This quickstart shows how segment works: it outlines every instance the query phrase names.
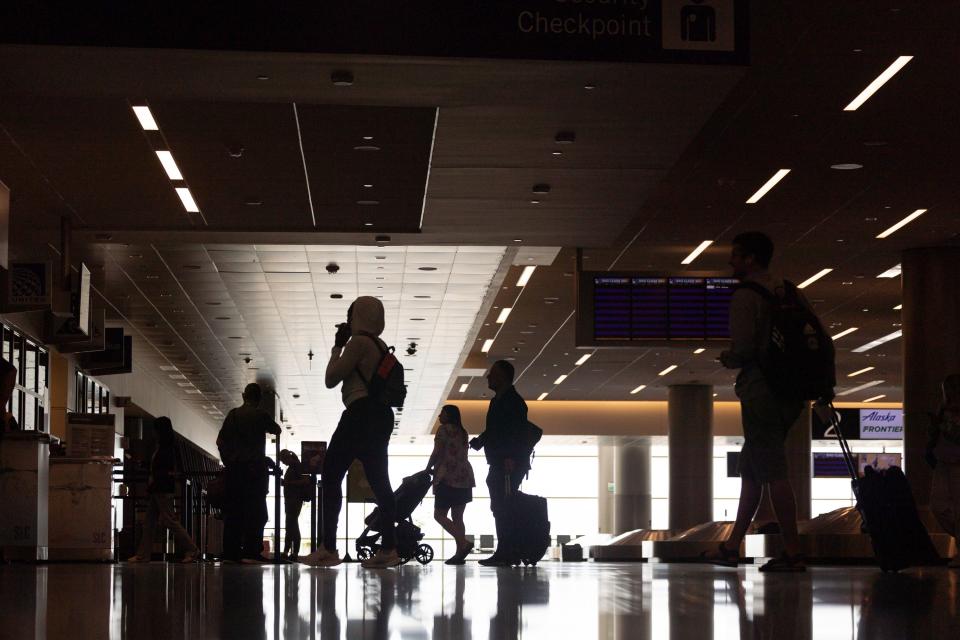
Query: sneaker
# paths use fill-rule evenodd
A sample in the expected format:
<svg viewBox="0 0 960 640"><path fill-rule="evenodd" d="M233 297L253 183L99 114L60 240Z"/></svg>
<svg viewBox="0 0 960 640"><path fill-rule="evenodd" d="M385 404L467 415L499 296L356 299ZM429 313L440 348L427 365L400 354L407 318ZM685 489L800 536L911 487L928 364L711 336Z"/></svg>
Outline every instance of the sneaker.
<svg viewBox="0 0 960 640"><path fill-rule="evenodd" d="M300 562L315 567L334 567L339 565L343 562L337 551L332 552L322 547L318 550L305 556L301 556L296 559Z"/></svg>
<svg viewBox="0 0 960 640"><path fill-rule="evenodd" d="M126 561L128 563L150 563L150 558L148 557L137 555L129 557Z"/></svg>
<svg viewBox="0 0 960 640"><path fill-rule="evenodd" d="M381 548L372 558L362 561L361 566L367 569L379 569L398 566L402 563L395 549L386 550Z"/></svg>
<svg viewBox="0 0 960 640"><path fill-rule="evenodd" d="M806 567L805 560L802 555L792 556L783 553L780 557L772 559L758 569L762 572L783 572L787 573L792 572L802 572L806 571Z"/></svg>
<svg viewBox="0 0 960 640"><path fill-rule="evenodd" d="M493 555L484 559L479 560L478 562L481 566L494 567L509 567L519 563L517 563L505 555L499 555L495 553Z"/></svg>

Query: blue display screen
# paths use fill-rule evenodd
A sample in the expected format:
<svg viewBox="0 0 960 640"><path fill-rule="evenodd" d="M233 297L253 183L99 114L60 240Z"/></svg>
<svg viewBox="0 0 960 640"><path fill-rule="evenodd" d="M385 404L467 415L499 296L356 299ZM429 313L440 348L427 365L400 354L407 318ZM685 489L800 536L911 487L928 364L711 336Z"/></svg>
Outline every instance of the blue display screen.
<svg viewBox="0 0 960 640"><path fill-rule="evenodd" d="M594 339L598 341L696 341L729 339L728 320L730 299L739 280L732 278L596 276L594 280Z"/></svg>

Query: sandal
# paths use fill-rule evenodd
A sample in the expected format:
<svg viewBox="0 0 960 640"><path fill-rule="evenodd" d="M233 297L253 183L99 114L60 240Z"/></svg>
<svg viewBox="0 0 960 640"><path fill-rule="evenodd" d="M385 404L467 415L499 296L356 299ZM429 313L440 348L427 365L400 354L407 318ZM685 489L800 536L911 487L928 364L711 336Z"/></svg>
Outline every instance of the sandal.
<svg viewBox="0 0 960 640"><path fill-rule="evenodd" d="M737 567L740 559L738 551L727 548L725 542L720 542L715 552L705 551L700 554L700 559L705 562L720 566L729 567Z"/></svg>
<svg viewBox="0 0 960 640"><path fill-rule="evenodd" d="M806 565L804 556L800 554L795 556L791 556L783 552L780 557L772 559L759 568L759 572L769 572L773 573L780 572L788 573L795 572L802 572L806 571Z"/></svg>

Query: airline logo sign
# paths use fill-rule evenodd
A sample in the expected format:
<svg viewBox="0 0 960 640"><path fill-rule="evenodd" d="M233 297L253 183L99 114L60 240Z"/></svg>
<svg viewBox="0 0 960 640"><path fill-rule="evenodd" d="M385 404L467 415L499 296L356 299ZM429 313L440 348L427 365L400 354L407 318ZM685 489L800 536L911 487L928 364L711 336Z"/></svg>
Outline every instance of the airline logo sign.
<svg viewBox="0 0 960 640"><path fill-rule="evenodd" d="M860 439L867 439L892 440L903 439L904 428L902 410L896 409L860 409Z"/></svg>

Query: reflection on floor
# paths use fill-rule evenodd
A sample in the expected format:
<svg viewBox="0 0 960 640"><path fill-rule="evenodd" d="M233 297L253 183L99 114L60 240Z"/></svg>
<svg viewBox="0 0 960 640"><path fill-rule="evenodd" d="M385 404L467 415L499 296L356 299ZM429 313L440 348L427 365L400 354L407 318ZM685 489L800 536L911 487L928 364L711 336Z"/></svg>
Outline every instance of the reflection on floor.
<svg viewBox="0 0 960 640"><path fill-rule="evenodd" d="M353 565L332 569L312 569L301 565L273 566L153 565L12 565L0 567L0 638L94 638L222 638L226 639L335 638L587 639L650 638L792 638L883 639L960 637L960 572L942 568L883 574L874 568L820 567L799 575L764 575L752 567L737 570L698 565L551 563L528 569L486 569L475 565L457 568L437 564L371 572Z"/></svg>

